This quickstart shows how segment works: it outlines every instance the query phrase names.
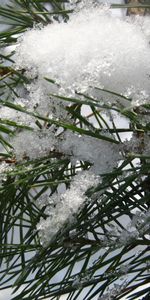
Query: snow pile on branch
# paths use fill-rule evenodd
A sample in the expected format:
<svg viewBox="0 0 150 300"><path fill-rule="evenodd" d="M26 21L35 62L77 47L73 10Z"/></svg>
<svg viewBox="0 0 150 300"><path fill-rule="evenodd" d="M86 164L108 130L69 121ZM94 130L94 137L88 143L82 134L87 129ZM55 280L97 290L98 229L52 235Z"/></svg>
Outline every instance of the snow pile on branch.
<svg viewBox="0 0 150 300"><path fill-rule="evenodd" d="M43 246L47 246L51 242L58 232L62 229L64 225L70 226L73 221L75 216L81 209L86 200L86 196L85 193L88 189L97 185L99 181L94 174L88 171L85 171L75 176L70 185L70 188L66 190L62 195L56 194L49 197L46 196L46 199L42 199L40 205L40 209L43 202L43 206L47 203L46 213L48 216L46 220L42 218L38 224L37 223L37 228L39 232L40 239Z"/></svg>
<svg viewBox="0 0 150 300"><path fill-rule="evenodd" d="M15 59L17 68L23 68L28 69L31 76L38 76L38 83L40 88L43 89L44 93L59 90L59 94L73 95L75 91L82 92L87 92L90 86L98 86L121 93L126 94L130 97L134 96L134 105L147 100L150 93L150 50L149 43L150 35L147 26L150 22L147 18L138 18L132 21L127 17L121 19L112 17L108 8L99 6L89 5L76 12L71 14L68 22L55 22L44 27L32 29L24 33L19 42L19 46L17 47ZM53 79L59 86L58 90L50 83L44 83L43 77L47 77Z"/></svg>
<svg viewBox="0 0 150 300"><path fill-rule="evenodd" d="M119 150L120 150L118 144L117 145L113 143L109 143L106 141L98 139L88 136L83 136L69 132L65 132L62 138L63 139L59 141L58 146L59 151L60 151L65 154L70 156L71 158L72 163L75 163L80 160L87 161L91 163L92 165L91 169L95 174L99 174L106 173L112 171L113 168L116 167L119 161L120 157Z"/></svg>

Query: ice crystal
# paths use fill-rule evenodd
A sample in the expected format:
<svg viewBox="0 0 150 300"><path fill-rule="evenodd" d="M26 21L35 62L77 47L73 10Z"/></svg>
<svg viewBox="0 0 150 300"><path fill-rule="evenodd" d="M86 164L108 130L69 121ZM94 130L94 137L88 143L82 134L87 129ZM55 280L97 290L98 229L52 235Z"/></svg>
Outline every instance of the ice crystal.
<svg viewBox="0 0 150 300"><path fill-rule="evenodd" d="M82 281L81 281L79 276L76 276L74 280L73 279L72 287L76 289L82 289L83 285L82 286Z"/></svg>
<svg viewBox="0 0 150 300"><path fill-rule="evenodd" d="M149 209L145 212L143 212L137 211L133 217L131 222L131 226L136 228L137 232L138 231L140 236L142 236L142 235L147 233L150 234L150 209Z"/></svg>
<svg viewBox="0 0 150 300"><path fill-rule="evenodd" d="M116 299L116 297L120 295L123 290L125 289L128 284L126 280L121 284L114 284L112 288L108 289L107 288L107 293L102 296L99 297L98 300L111 300Z"/></svg>
<svg viewBox="0 0 150 300"><path fill-rule="evenodd" d="M128 245L134 241L135 240L139 238L139 232L135 229L131 231L127 230L122 230L122 231L116 241L118 246L121 247L127 245Z"/></svg>
<svg viewBox="0 0 150 300"><path fill-rule="evenodd" d="M123 149L127 152L142 154L148 156L150 156L150 138L149 134L147 134L142 132L138 134L133 134L130 140L125 140L123 144Z"/></svg>
<svg viewBox="0 0 150 300"><path fill-rule="evenodd" d="M126 225L126 227L124 223L124 229L121 229L120 227L110 224L106 235L101 242L102 242L103 246L115 248L120 248L124 246L128 245L133 242L150 233L150 209L145 212L143 212L137 211L133 216L132 220L129 221Z"/></svg>
<svg viewBox="0 0 150 300"><path fill-rule="evenodd" d="M131 140L125 140L123 144L123 150L128 153L130 152L133 153L139 153L143 152L143 138L141 141L141 138L137 138L139 137L135 134L133 134L130 139Z"/></svg>
<svg viewBox="0 0 150 300"><path fill-rule="evenodd" d="M119 274L124 275L128 273L129 269L129 265L126 264L122 264L119 269L118 272Z"/></svg>
<svg viewBox="0 0 150 300"><path fill-rule="evenodd" d="M37 227L42 245L45 246L50 242L51 242L58 232L63 229L63 228L67 221L67 226L69 226L74 220L76 214L82 207L86 199L85 191L91 187L96 185L100 181L95 176L95 175L88 171L80 173L74 177L75 178L71 181L70 188L60 195L58 194L53 195L48 199L46 195L46 203L48 203L46 210L47 218L45 219L41 218L40 222L37 225ZM45 199L44 202L45 205Z"/></svg>
<svg viewBox="0 0 150 300"><path fill-rule="evenodd" d="M87 271L88 272L85 272L82 274L75 276L72 284L72 287L76 289L82 289L83 285L87 283L88 282L89 284L89 281L94 279L94 278L91 273Z"/></svg>

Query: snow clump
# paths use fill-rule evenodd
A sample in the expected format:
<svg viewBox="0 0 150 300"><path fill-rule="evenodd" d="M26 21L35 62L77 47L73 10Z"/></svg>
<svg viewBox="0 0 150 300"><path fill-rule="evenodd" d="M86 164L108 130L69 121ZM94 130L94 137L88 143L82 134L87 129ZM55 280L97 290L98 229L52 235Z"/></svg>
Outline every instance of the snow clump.
<svg viewBox="0 0 150 300"><path fill-rule="evenodd" d="M42 218L37 225L37 229L39 233L41 243L44 247L48 245L53 239L60 230L64 229L64 225L65 225L67 221L67 227L72 224L75 219L75 215L80 211L84 204L87 198L85 192L90 188L96 186L99 182L99 178L95 176L92 172L88 171L78 173L71 182L70 187L64 193L58 194L54 194L49 198L46 194L46 199L44 200L42 195L43 206L47 205L45 212L47 215L46 219ZM41 208L41 202L40 204L40 210Z"/></svg>
<svg viewBox="0 0 150 300"><path fill-rule="evenodd" d="M66 155L70 156L71 160L71 161L74 165L77 161L81 160L90 162L92 164L91 169L95 174L100 174L108 172L111 172L113 168L117 166L120 158L121 158L121 156L119 152L120 148L118 144L110 143L106 141L83 135L75 134L72 132L66 131L63 135L61 140L59 141L58 146L59 151L66 154Z"/></svg>
<svg viewBox="0 0 150 300"><path fill-rule="evenodd" d="M18 41L18 45L15 56L16 68L24 68L32 75L37 76L37 81L44 94L55 92L70 96L74 95L76 91L85 93L89 90L89 86L97 86L123 94L128 94L131 98L134 97L133 105L139 104L148 99L150 92L150 57L149 53L150 48L149 43L150 38L147 26L150 22L147 17L130 20L129 17L119 18L112 16L110 11L106 6L94 5L87 5L71 14L68 22L54 22L42 28L36 28L26 31ZM48 83L44 83L44 76L54 80L57 85Z"/></svg>

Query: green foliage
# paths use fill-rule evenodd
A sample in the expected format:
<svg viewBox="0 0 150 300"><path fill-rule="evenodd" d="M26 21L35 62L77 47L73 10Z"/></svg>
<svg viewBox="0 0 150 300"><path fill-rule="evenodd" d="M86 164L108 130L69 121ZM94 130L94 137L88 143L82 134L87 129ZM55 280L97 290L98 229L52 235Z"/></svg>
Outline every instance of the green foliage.
<svg viewBox="0 0 150 300"><path fill-rule="evenodd" d="M150 156L142 155L140 149L135 153L131 153L122 149L122 160L117 168L110 173L103 174L101 183L96 188L87 191L87 197L93 200L87 202L77 216L76 222L68 229L67 223L57 235L54 241L44 248L41 246L36 227L41 217L46 218L44 207L41 211L36 205L36 201L46 190L53 194L63 182L67 188L71 179L76 173L79 168L85 170L89 168L90 163L80 161L77 166L72 165L70 159L62 154L53 151L46 157L38 159L25 159L19 163L12 154L12 146L9 141L9 136L20 130L32 130L32 128L0 117L0 142L4 150L0 155L0 162L5 162L14 167L7 172L0 175L3 179L0 188L0 261L1 265L0 278L0 289L12 287L15 292L21 287L19 295L12 296L12 300L37 299L59 299L60 295L67 294L67 300L84 299L98 299L103 293L123 276L120 270L122 265L128 265L127 273L129 281L123 290L114 299L120 299L138 287L142 287L140 291L134 293L129 299L145 299L144 294L149 295L149 289L143 285L150 281L149 268L148 270L150 243L148 233L133 239L126 244L119 247L110 243L108 232L112 225L118 227L122 231L126 229L121 217L132 219L132 211L138 208L141 213L146 213L150 205ZM141 141L141 148L144 135L150 131L150 124L143 124L142 119L143 113L150 114L150 105L143 105L138 111L131 108L129 99L113 91L103 90L103 93L108 93L117 100L112 105L102 104L88 95L82 95L76 94L76 98L69 98L56 95L49 95L66 102L66 109L70 117L70 121L54 120L27 110L18 105L14 104L14 100L17 96L17 88L30 81L25 74L25 70L16 71L13 66L13 52L9 55L4 55L2 50L0 56L1 61L0 70L0 105L6 107L32 115L39 126L43 126L43 120L49 127L55 124L56 128L66 129L106 141L110 143L122 144L121 134L130 132L138 136ZM52 15L57 21L60 15L66 22L72 10L65 11L65 1L19 0L14 0L4 7L0 6L1 23L9 25L8 29L0 33L0 41L1 49L14 45L17 41L17 36L39 23L45 25L52 22ZM103 111L111 115L113 111L128 119L130 125L125 128L117 127L113 120L108 124L108 118L104 119ZM89 117L85 117L81 112L84 105L88 106L91 110ZM109 242L104 246L102 242L102 237L107 237ZM45 3L50 3L51 9L46 8ZM93 120L97 122L98 128L94 126ZM150 7L150 4L142 5L142 7ZM71 102L72 106L67 106L67 102ZM69 235L70 231L74 233L73 237ZM139 163L135 164L137 158ZM75 281L78 276L78 283ZM110 132L110 137L106 134ZM126 7L130 5L122 5Z"/></svg>

